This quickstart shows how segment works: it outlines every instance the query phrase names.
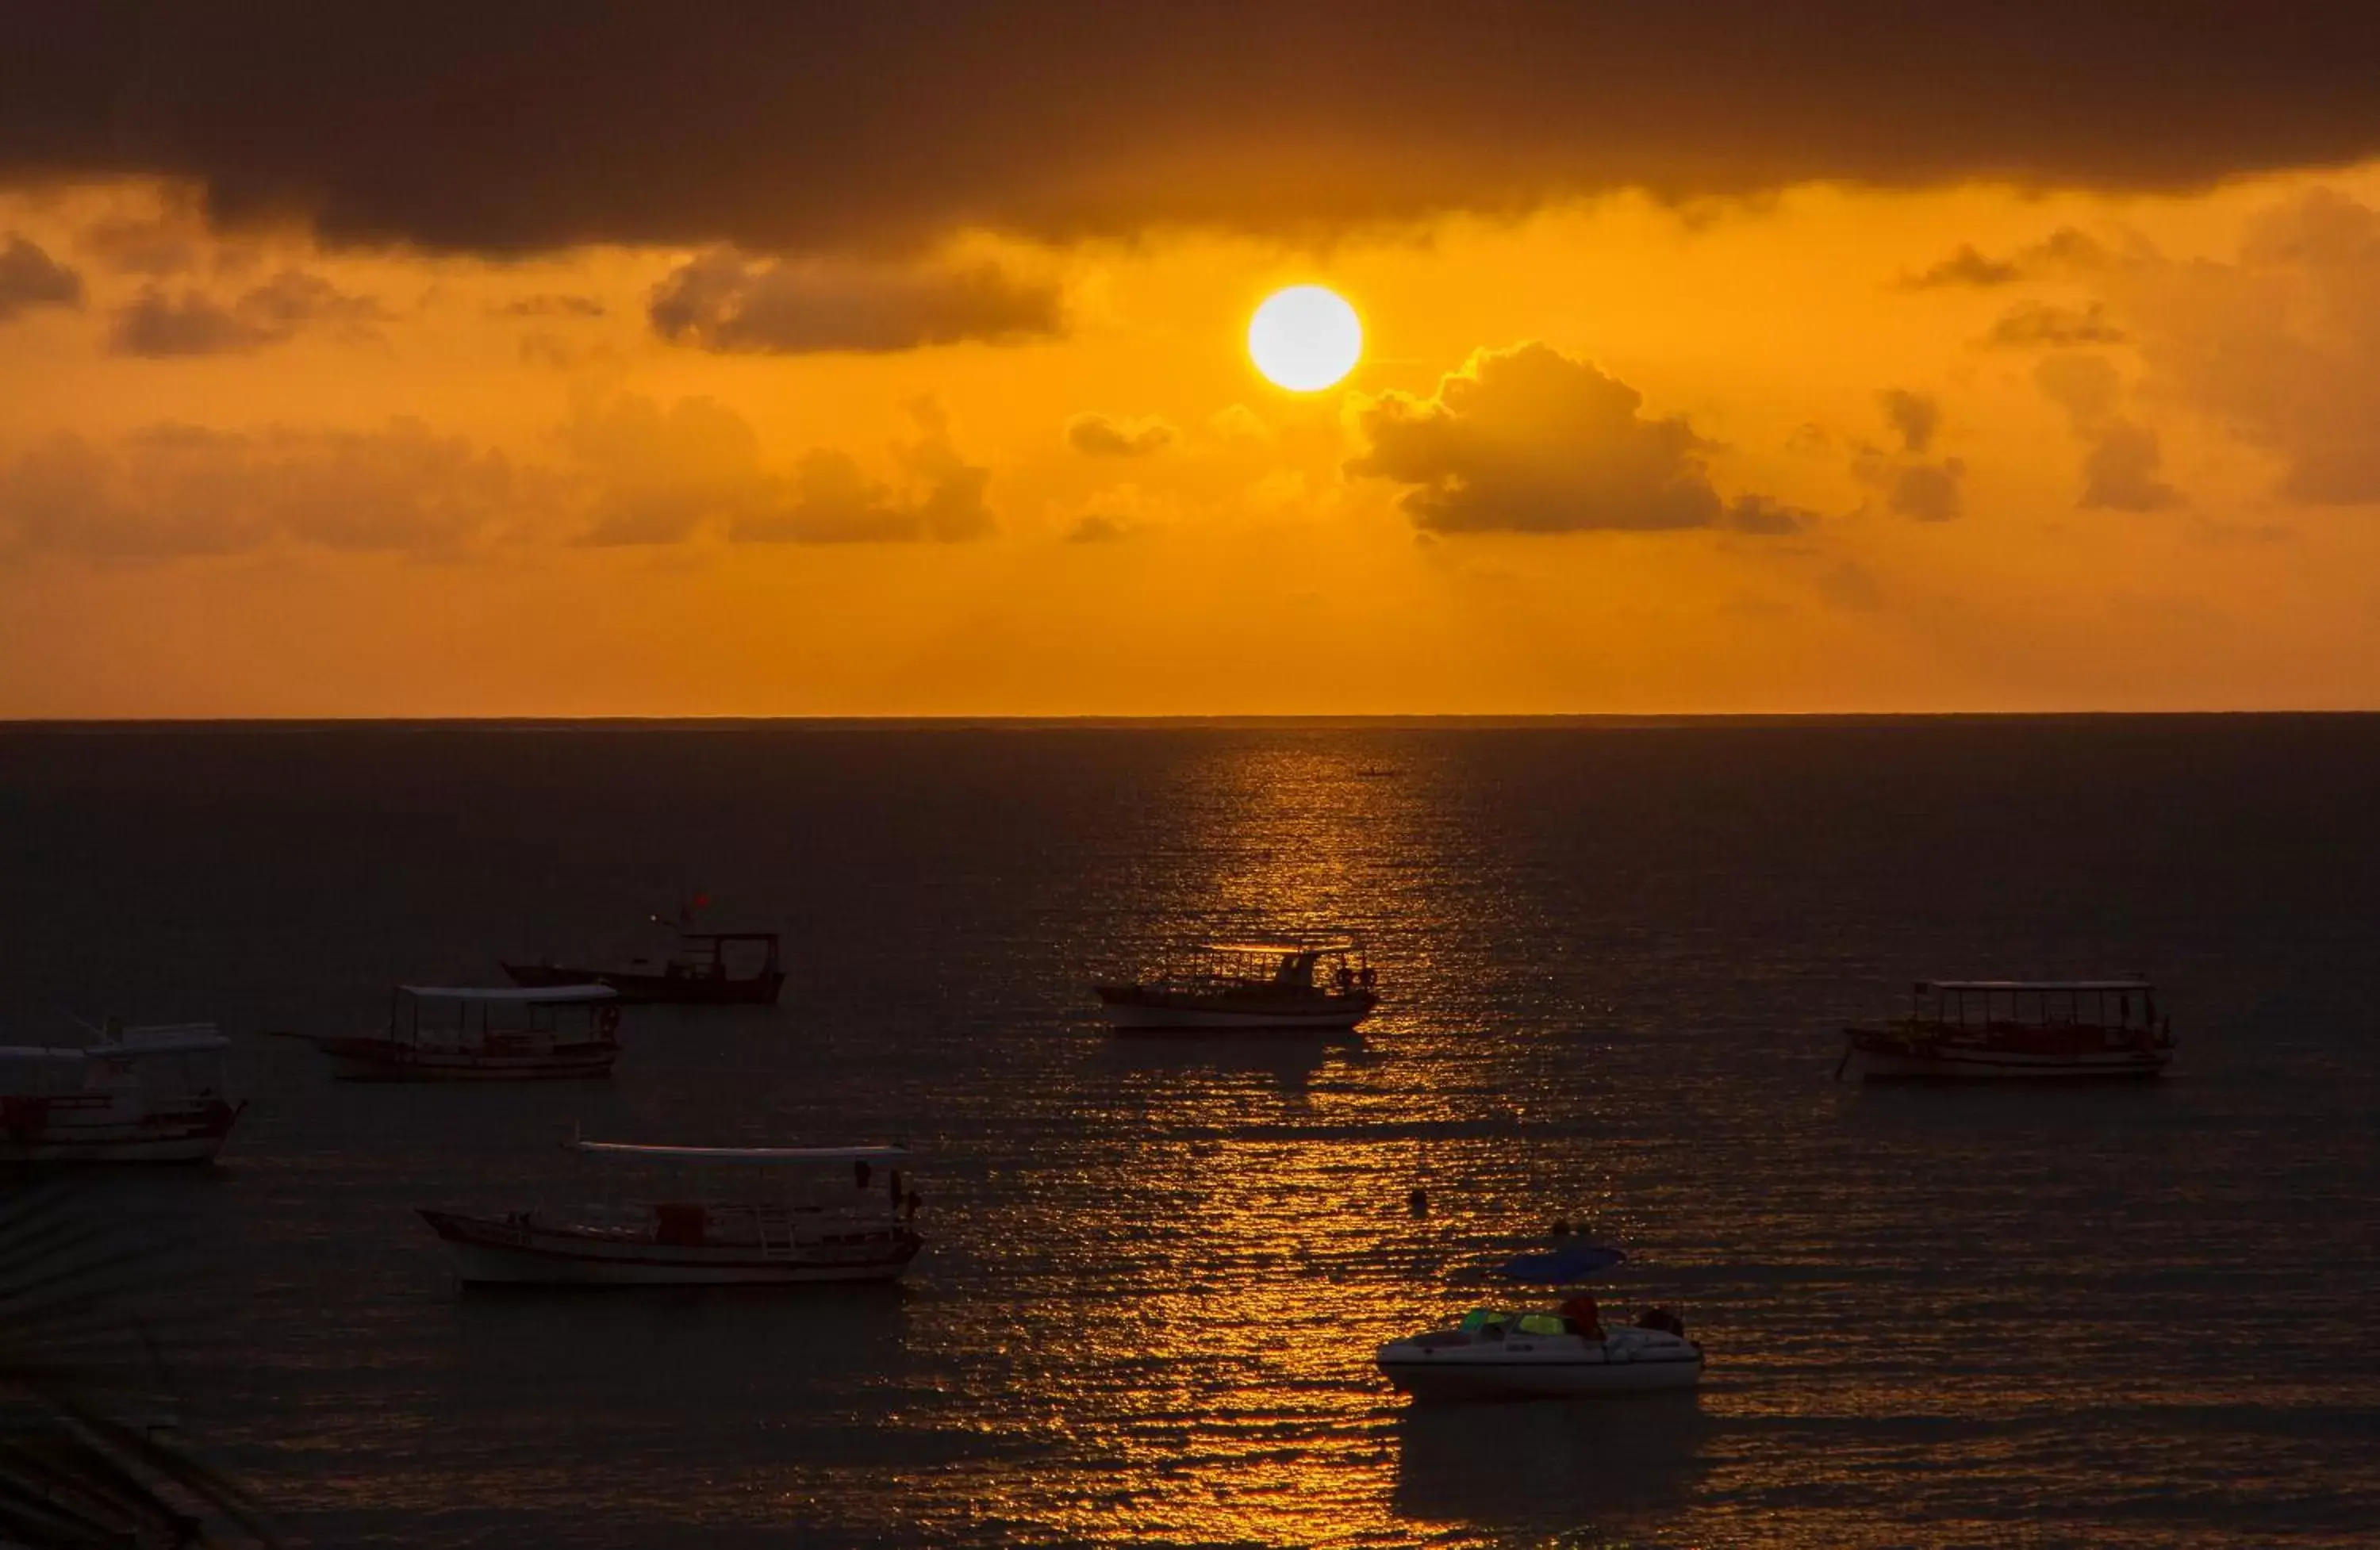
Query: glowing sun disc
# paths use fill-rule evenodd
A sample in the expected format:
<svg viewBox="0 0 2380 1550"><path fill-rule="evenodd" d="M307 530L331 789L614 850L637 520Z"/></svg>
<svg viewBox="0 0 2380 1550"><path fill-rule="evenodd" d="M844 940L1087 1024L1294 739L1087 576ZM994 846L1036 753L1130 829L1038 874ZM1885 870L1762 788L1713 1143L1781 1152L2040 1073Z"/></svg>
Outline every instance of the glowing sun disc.
<svg viewBox="0 0 2380 1550"><path fill-rule="evenodd" d="M1347 375L1360 357L1363 340L1361 325L1351 304L1324 286L1306 285L1286 288L1269 297L1256 310L1248 330L1248 351L1258 371L1273 383L1294 392L1315 392L1330 387Z"/></svg>

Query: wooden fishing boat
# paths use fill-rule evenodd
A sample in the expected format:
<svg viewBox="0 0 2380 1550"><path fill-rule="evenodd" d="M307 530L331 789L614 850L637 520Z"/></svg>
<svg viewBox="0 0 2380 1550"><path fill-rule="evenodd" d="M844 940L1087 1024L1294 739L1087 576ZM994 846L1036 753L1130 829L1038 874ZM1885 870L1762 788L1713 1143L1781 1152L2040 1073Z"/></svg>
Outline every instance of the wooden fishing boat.
<svg viewBox="0 0 2380 1550"><path fill-rule="evenodd" d="M624 1002L650 1004L772 1004L779 999L784 981L779 934L772 932L718 932L678 929L674 951L663 960L631 959L625 966L593 967L504 962L500 966L516 985L534 988L594 984L610 987Z"/></svg>
<svg viewBox="0 0 2380 1550"><path fill-rule="evenodd" d="M1097 984L1093 987L1111 1028L1134 1031L1184 1030L1330 1033L1352 1031L1378 1006L1376 976L1355 939L1335 938L1215 942L1197 946L1186 963L1138 982Z"/></svg>
<svg viewBox="0 0 2380 1550"><path fill-rule="evenodd" d="M419 1212L448 1249L459 1278L468 1284L526 1284L553 1286L777 1285L886 1281L899 1278L922 1244L913 1226L919 1201L899 1169L909 1152L898 1145L748 1148L649 1145L578 1141L571 1147L589 1159L662 1169L674 1177L667 1199L484 1217L426 1208ZM851 1170L850 1189L796 1187L792 1181L833 1168ZM690 1172L710 1176L697 1191L674 1181ZM882 1189L873 1180L879 1169L886 1175Z"/></svg>
<svg viewBox="0 0 2380 1550"><path fill-rule="evenodd" d="M85 1046L0 1047L0 1162L205 1162L216 1156L245 1105L229 1101L225 1070L229 1043L211 1023L126 1028L110 1019L95 1042Z"/></svg>
<svg viewBox="0 0 2380 1550"><path fill-rule="evenodd" d="M315 1035L309 1040L333 1059L334 1074L343 1080L431 1082L536 1080L607 1076L621 1049L616 1037L619 997L605 986L585 985L516 988L395 987L388 1026L361 1035Z"/></svg>
<svg viewBox="0 0 2380 1550"><path fill-rule="evenodd" d="M2157 1076L2170 1064L2174 1044L2168 1018L2158 1014L2153 984L2135 978L2083 981L1923 981L1913 986L1909 1016L1879 1024L1849 1027L1838 1076L1855 1067L1863 1080L1949 1080L2141 1079Z"/></svg>

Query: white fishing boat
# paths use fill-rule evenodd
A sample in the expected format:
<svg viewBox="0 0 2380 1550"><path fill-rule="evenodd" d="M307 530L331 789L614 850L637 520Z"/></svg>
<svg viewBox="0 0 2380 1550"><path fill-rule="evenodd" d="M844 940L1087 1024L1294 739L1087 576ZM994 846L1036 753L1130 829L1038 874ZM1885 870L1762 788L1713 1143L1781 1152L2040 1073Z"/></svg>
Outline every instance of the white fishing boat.
<svg viewBox="0 0 2380 1550"><path fill-rule="evenodd" d="M1184 963L1142 981L1094 985L1109 1025L1119 1030L1238 1030L1323 1033L1350 1031L1370 1015L1378 1004L1375 975L1359 943L1351 938L1286 938L1200 944Z"/></svg>
<svg viewBox="0 0 2380 1550"><path fill-rule="evenodd" d="M1389 1342L1377 1350L1377 1366L1394 1387L1419 1400L1556 1399L1690 1390L1700 1385L1706 1361L1700 1345L1685 1337L1683 1321L1667 1308L1647 1308L1630 1326L1606 1327L1594 1300L1581 1290L1556 1307L1518 1310L1474 1308L1454 1325ZM1511 1280L1573 1286L1624 1261L1621 1251L1597 1245L1563 1243L1548 1252L1519 1256L1496 1271Z"/></svg>
<svg viewBox="0 0 2380 1550"><path fill-rule="evenodd" d="M1699 1345L1669 1329L1633 1326L1582 1333L1560 1314L1540 1311L1491 1314L1475 1326L1438 1330L1388 1343L1378 1353L1378 1366L1396 1387L1421 1400L1571 1398L1694 1389L1703 1378L1704 1356Z"/></svg>
<svg viewBox="0 0 2380 1550"><path fill-rule="evenodd" d="M0 1162L204 1162L215 1157L245 1105L229 1101L225 1070L229 1043L212 1023L125 1028L111 1020L89 1046L0 1047Z"/></svg>
<svg viewBox="0 0 2380 1550"><path fill-rule="evenodd" d="M617 993L601 985L515 988L396 987L386 1028L364 1035L314 1035L309 1040L332 1059L335 1076L352 1081L502 1081L606 1076L619 1055Z"/></svg>
<svg viewBox="0 0 2380 1550"><path fill-rule="evenodd" d="M902 1274L922 1243L913 1226L919 1201L899 1170L910 1153L897 1145L739 1148L650 1145L580 1141L569 1144L586 1157L667 1172L674 1184L666 1199L480 1217L424 1208L419 1213L444 1243L464 1283L559 1286L782 1285L891 1281ZM850 1188L795 1184L835 1167L850 1169ZM698 1192L677 1187L691 1173L708 1177Z"/></svg>
<svg viewBox="0 0 2380 1550"><path fill-rule="evenodd" d="M2160 1017L2152 983L2138 978L2083 981L1924 981L1913 986L1909 1016L1879 1024L1849 1027L1838 1076L1855 1067L1863 1080L1948 1079L1965 1080L2138 1079L2157 1076L2171 1062L2173 1044L2169 1017Z"/></svg>

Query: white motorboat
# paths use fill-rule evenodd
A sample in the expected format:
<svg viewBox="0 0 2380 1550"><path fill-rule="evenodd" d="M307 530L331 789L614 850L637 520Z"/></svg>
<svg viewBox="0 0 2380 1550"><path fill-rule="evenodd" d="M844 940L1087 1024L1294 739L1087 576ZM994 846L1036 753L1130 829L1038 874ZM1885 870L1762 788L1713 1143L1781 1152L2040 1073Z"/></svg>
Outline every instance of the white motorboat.
<svg viewBox="0 0 2380 1550"><path fill-rule="evenodd" d="M1593 1297L1577 1290L1557 1308L1513 1311L1475 1307L1456 1325L1386 1343L1377 1352L1378 1366L1395 1387L1418 1400L1563 1398L1689 1390L1698 1387L1705 1368L1703 1349L1685 1336L1683 1321L1667 1308L1647 1308L1630 1326L1607 1328ZM1562 1240L1546 1251L1519 1255L1494 1271L1512 1281L1572 1287L1625 1261L1625 1253L1616 1248Z"/></svg>
<svg viewBox="0 0 2380 1550"><path fill-rule="evenodd" d="M513 988L395 987L389 1023L383 1030L362 1035L312 1035L309 1041L333 1059L334 1074L343 1080L437 1082L600 1077L608 1074L619 1053L617 993L602 985Z"/></svg>
<svg viewBox="0 0 2380 1550"><path fill-rule="evenodd" d="M225 1070L229 1043L211 1023L126 1028L110 1019L92 1045L59 1047L0 1047L0 1162L205 1162L216 1156L243 1108L228 1099Z"/></svg>
<svg viewBox="0 0 2380 1550"><path fill-rule="evenodd" d="M742 1179L748 1188L712 1188L699 1195L673 1190L673 1199L560 1211L529 1210L483 1217L425 1208L419 1213L446 1244L459 1278L466 1283L556 1286L781 1285L890 1281L901 1276L922 1244L913 1227L918 1196L905 1188L899 1166L910 1154L898 1145L735 1148L645 1145L580 1141L570 1144L581 1155L615 1163L652 1165L676 1176L691 1170ZM852 1190L799 1194L786 1186L798 1171L835 1166L852 1169ZM887 1182L879 1190L872 1175L881 1168Z"/></svg>
<svg viewBox="0 0 2380 1550"><path fill-rule="evenodd" d="M1351 938L1288 939L1207 943L1196 948L1188 963L1141 981L1095 984L1109 1025L1122 1031L1234 1030L1322 1033L1349 1032L1371 1014L1378 1003L1375 975L1359 943Z"/></svg>
<svg viewBox="0 0 2380 1550"><path fill-rule="evenodd" d="M1377 1364L1396 1387L1420 1400L1564 1398L1694 1389L1701 1382L1705 1360L1700 1345L1666 1327L1580 1328L1575 1320L1549 1312L1494 1314L1454 1327L1394 1340L1379 1348Z"/></svg>
<svg viewBox="0 0 2380 1550"><path fill-rule="evenodd" d="M2173 1045L2169 1017L2159 1018L2153 984L2138 978L2097 981L1925 981L1913 986L1910 1016L1888 1023L1846 1028L1846 1048L1837 1074L1855 1067L1863 1080L1920 1079L2002 1080L2139 1079L2157 1076L2171 1062Z"/></svg>

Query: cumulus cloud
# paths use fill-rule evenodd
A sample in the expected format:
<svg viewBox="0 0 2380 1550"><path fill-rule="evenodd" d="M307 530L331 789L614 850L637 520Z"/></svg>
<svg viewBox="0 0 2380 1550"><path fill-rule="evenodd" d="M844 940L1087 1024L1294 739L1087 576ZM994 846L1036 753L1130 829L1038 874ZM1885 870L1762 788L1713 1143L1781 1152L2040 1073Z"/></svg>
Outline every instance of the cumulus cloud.
<svg viewBox="0 0 2380 1550"><path fill-rule="evenodd" d="M1815 513L1790 505L1765 495L1746 493L1729 503L1722 512L1721 525L1734 530L1756 536L1785 536L1804 532L1817 521Z"/></svg>
<svg viewBox="0 0 2380 1550"><path fill-rule="evenodd" d="M1091 514L1081 517L1067 529L1063 541L1079 544L1111 543L1123 540L1131 535L1132 530L1112 517L1104 515Z"/></svg>
<svg viewBox="0 0 2380 1550"><path fill-rule="evenodd" d="M1659 530L1714 527L1730 514L1710 482L1704 458L1715 446L1696 435L1682 418L1645 418L1639 393L1592 365L1535 342L1475 353L1461 370L1442 377L1436 396L1424 400L1390 392L1362 409L1357 420L1369 450L1347 465L1348 473L1411 485L1400 503L1419 527L1430 533L1551 533L1593 530ZM1775 531L1784 508L1753 496L1739 504L1744 532Z"/></svg>
<svg viewBox="0 0 2380 1550"><path fill-rule="evenodd" d="M351 340L373 338L373 324L387 321L391 314L373 297L345 293L320 275L287 270L225 304L194 289L172 296L153 285L115 313L107 345L113 354L152 357L246 353L287 341L307 331L322 328Z"/></svg>
<svg viewBox="0 0 2380 1550"><path fill-rule="evenodd" d="M2265 212L2253 223L2234 262L2146 257L2119 267L2104 282L2122 309L2143 367L2143 393L2205 413L2242 441L2281 459L2279 495L2307 504L2380 504L2380 436L2374 433L2373 406L2380 401L2380 212L2332 190L2316 190Z"/></svg>
<svg viewBox="0 0 2380 1550"><path fill-rule="evenodd" d="M520 297L492 309L496 315L525 318L594 318L605 315L606 306L600 297L565 294L538 294Z"/></svg>
<svg viewBox="0 0 2380 1550"><path fill-rule="evenodd" d="M338 551L436 552L461 549L496 534L542 497L538 478L518 472L506 458L403 418L375 431L273 428L242 433L172 424L151 427L107 444L63 434L31 447L0 467L0 540L17 550L53 550L107 559L143 560L242 552L283 540Z"/></svg>
<svg viewBox="0 0 2380 1550"><path fill-rule="evenodd" d="M1983 340L1986 345L2022 348L2058 348L2119 344L2126 338L2122 331L2107 319L2105 305L2095 301L2081 309L2042 302L2022 302L2011 308L1997 321Z"/></svg>
<svg viewBox="0 0 2380 1550"><path fill-rule="evenodd" d="M1899 388L1883 390L1878 396L1888 420L1901 440L1903 450L1911 454L1923 454L1928 450L1940 421L1939 403L1931 397Z"/></svg>
<svg viewBox="0 0 2380 1550"><path fill-rule="evenodd" d="M1027 0L1022 5L565 7L420 0L401 6L232 0L200 6L87 0L49 6L0 46L0 176L172 175L198 179L225 216L314 211L331 238L496 252L610 241L815 252L924 245L956 229L1012 229L1061 239L1196 221L1272 230L1422 217L1455 208L1503 212L1585 192L1635 186L1682 195L1749 191L1817 179L1908 186L1984 177L2032 185L2167 188L2261 169L2345 163L2380 150L2380 94L2369 90L2375 22L2364 0L2157 7L2006 0L1995 5L1880 7L1866 0L1718 0L1671 6L1374 6L1355 24L1344 4L1118 8L1096 0Z"/></svg>
<svg viewBox="0 0 2380 1550"><path fill-rule="evenodd" d="M1161 450L1178 439L1174 428L1160 418L1115 418L1094 412L1075 416L1067 423L1066 441L1078 452L1096 456L1128 457L1145 456Z"/></svg>
<svg viewBox="0 0 2380 1550"><path fill-rule="evenodd" d="M2085 271L2107 262L2110 253L2097 238L2069 225L2001 259L1985 255L1971 243L1961 245L1953 253L1900 282L1901 288L1916 290L1961 287L1995 287Z"/></svg>
<svg viewBox="0 0 2380 1550"><path fill-rule="evenodd" d="M44 249L19 235L11 233L0 247L0 322L7 321L32 309L42 307L79 307L85 292L79 273L52 259Z"/></svg>
<svg viewBox="0 0 2380 1550"><path fill-rule="evenodd" d="M882 353L969 341L1013 344L1053 337L1062 330L1061 294L1056 285L1016 277L994 264L892 267L844 262L783 262L719 248L689 261L662 280L651 296L648 312L654 331L664 339L725 353Z"/></svg>
<svg viewBox="0 0 2380 1550"><path fill-rule="evenodd" d="M892 448L895 479L873 479L849 453L814 448L783 475L767 464L755 428L738 413L709 398L688 398L666 407L640 395L623 394L594 410L582 409L564 442L594 494L580 541L600 545L674 543L713 530L735 541L780 543L960 541L988 536L997 526L986 500L990 471L967 464L953 449L945 418L935 405L922 400L910 407L917 436Z"/></svg>
<svg viewBox="0 0 2380 1550"><path fill-rule="evenodd" d="M1965 463L1958 457L1927 458L1940 428L1941 415L1937 400L1900 387L1880 391L1877 403L1900 445L1890 452L1865 445L1858 446L1853 461L1853 473L1883 492L1888 511L1913 520L1934 522L1954 519L1962 513Z"/></svg>
<svg viewBox="0 0 2380 1550"><path fill-rule="evenodd" d="M2035 381L2046 395L2067 410L2077 434L2086 442L2082 490L2078 504L2085 508L2144 512L2168 508L2181 503L2180 492L2158 478L2162 461L2160 442L2155 430L2123 418L2119 412L2123 389L2117 369L2102 356L2063 354L2045 358L2035 369Z"/></svg>
<svg viewBox="0 0 2380 1550"><path fill-rule="evenodd" d="M628 394L585 404L551 442L557 455L522 462L404 418L374 431L276 427L237 432L176 424L154 425L107 442L60 434L0 463L0 552L51 551L124 561L244 553L280 545L443 556L533 538L606 545L675 543L708 535L763 542L959 541L989 535L995 524L986 501L989 472L960 458L939 411L929 402L913 406L914 437L892 448L892 478L874 480L845 453L814 450L784 475L767 464L750 422L716 401L696 397L666 406Z"/></svg>

